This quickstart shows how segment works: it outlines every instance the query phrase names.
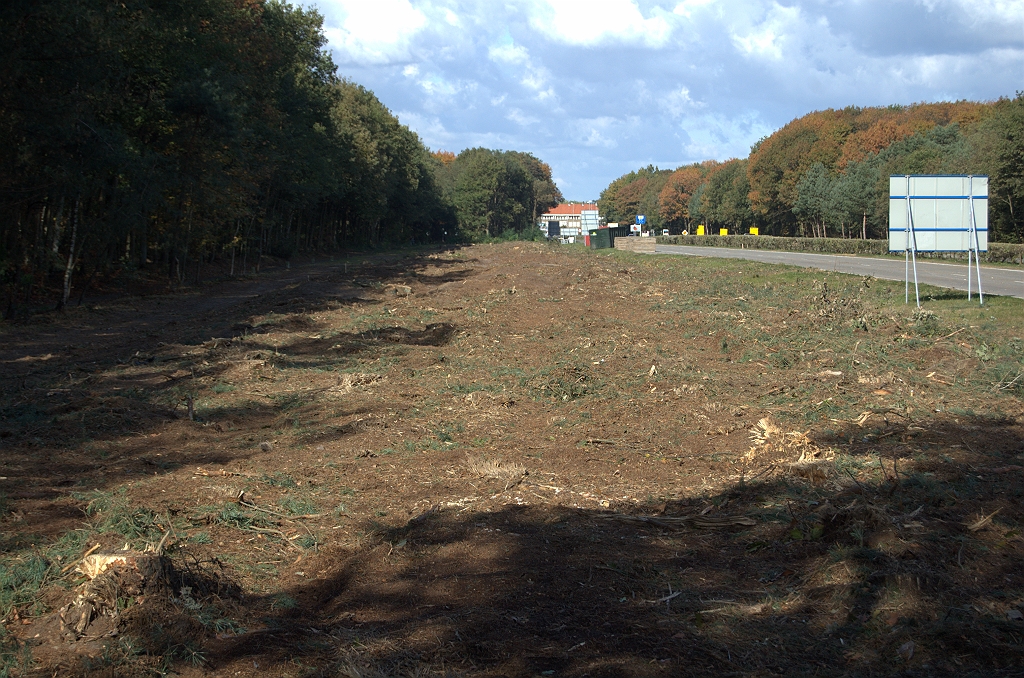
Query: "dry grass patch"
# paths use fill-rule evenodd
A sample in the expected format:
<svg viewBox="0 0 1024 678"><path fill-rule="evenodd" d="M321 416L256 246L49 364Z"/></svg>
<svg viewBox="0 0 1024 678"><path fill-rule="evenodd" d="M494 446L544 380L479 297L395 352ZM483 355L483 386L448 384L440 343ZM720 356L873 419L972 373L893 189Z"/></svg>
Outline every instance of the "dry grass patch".
<svg viewBox="0 0 1024 678"><path fill-rule="evenodd" d="M469 471L475 475L500 481L508 485L520 482L528 475L527 469L522 465L516 462L510 462L493 459L483 456L475 456L467 455L466 466Z"/></svg>

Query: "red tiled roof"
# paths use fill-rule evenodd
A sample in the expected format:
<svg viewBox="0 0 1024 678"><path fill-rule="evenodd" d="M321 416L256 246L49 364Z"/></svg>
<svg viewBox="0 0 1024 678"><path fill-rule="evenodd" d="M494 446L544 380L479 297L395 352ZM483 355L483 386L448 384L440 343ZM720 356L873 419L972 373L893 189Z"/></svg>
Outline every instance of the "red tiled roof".
<svg viewBox="0 0 1024 678"><path fill-rule="evenodd" d="M572 204L561 204L556 207L550 209L545 213L548 215L580 215L583 210L596 211L598 208L596 204L585 204L576 203Z"/></svg>

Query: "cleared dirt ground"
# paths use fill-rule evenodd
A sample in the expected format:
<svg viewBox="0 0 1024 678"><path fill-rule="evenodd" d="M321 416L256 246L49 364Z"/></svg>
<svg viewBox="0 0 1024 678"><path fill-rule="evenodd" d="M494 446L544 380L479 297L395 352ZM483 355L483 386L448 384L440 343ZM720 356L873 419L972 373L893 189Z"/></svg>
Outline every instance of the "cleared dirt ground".
<svg viewBox="0 0 1024 678"><path fill-rule="evenodd" d="M184 294L125 298L0 329L1 675L375 676L602 677L706 675L1021 675L1024 671L1024 548L1021 532L1024 461L1024 316L1020 300L990 298L982 309L958 293L929 289L923 313L903 304L902 284L743 262L666 258L528 242L322 260ZM72 566L86 551L154 548L163 539L166 558L140 581L106 575L111 608L74 633L60 617L88 580Z"/></svg>

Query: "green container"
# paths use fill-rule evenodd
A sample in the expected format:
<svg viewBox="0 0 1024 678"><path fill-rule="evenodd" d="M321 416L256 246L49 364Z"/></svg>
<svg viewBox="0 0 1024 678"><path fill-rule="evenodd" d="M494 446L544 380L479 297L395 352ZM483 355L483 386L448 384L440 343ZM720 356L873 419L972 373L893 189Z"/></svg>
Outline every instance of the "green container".
<svg viewBox="0 0 1024 678"><path fill-rule="evenodd" d="M608 248L612 247L608 228L592 231L590 235L590 247L593 249L599 249Z"/></svg>
<svg viewBox="0 0 1024 678"><path fill-rule="evenodd" d="M625 237L629 235L629 228L625 226L610 228L602 228L591 232L590 247L596 249L610 248L614 247L614 239L617 237Z"/></svg>

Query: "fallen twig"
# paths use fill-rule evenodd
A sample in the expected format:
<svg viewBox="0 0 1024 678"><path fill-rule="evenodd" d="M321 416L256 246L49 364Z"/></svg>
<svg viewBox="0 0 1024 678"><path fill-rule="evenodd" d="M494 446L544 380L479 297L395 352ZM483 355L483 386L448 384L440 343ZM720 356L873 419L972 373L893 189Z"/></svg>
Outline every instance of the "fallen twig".
<svg viewBox="0 0 1024 678"><path fill-rule="evenodd" d="M773 463L755 475L750 477L746 482L751 482L757 479L763 475L778 468L777 464Z"/></svg>
<svg viewBox="0 0 1024 678"><path fill-rule="evenodd" d="M98 543L92 547L80 558L71 563L70 563L61 570L61 574L65 574L79 564L85 561L86 558L102 546Z"/></svg>
<svg viewBox="0 0 1024 678"><path fill-rule="evenodd" d="M609 514L600 514L596 517L608 520L617 520L625 522L646 523L672 529L679 529L684 526L706 529L719 529L736 526L753 526L757 524L754 519L744 516L733 516L711 517L699 515L694 515L674 517L635 516L624 514L613 513Z"/></svg>
<svg viewBox="0 0 1024 678"><path fill-rule="evenodd" d="M261 507L252 502L248 501L244 499L244 491L238 496L238 503L245 507L296 522L302 519L313 519L321 517L324 514L314 514L290 515L285 514Z"/></svg>
<svg viewBox="0 0 1024 678"><path fill-rule="evenodd" d="M963 331L968 328L962 328L960 329L955 331L938 339L937 339L932 343L937 343L942 340L947 339Z"/></svg>
<svg viewBox="0 0 1024 678"><path fill-rule="evenodd" d="M1011 381L1007 382L1003 378L997 385L998 390L1007 390L1016 386L1018 382L1024 375L1024 371L1020 371Z"/></svg>
<svg viewBox="0 0 1024 678"><path fill-rule="evenodd" d="M280 537L286 545L297 550L302 551L300 547L294 544L284 532L278 529L270 528L248 527L239 527L240 530L263 534L271 534Z"/></svg>
<svg viewBox="0 0 1024 678"><path fill-rule="evenodd" d="M846 469L846 472L849 476L860 489L863 494L867 494L866 488L859 482L849 469Z"/></svg>
<svg viewBox="0 0 1024 678"><path fill-rule="evenodd" d="M169 526L169 529L166 531L161 540L156 548L155 552L157 556L163 555L163 550L169 537L170 537L173 531Z"/></svg>
<svg viewBox="0 0 1024 678"><path fill-rule="evenodd" d="M224 469L212 472L206 470L200 467L193 472L193 476L213 477L217 476L222 477L239 477L254 478L254 475L240 472L222 470Z"/></svg>
<svg viewBox="0 0 1024 678"><path fill-rule="evenodd" d="M991 524L992 518L1001 511L1001 507L987 516L981 518L975 522L967 526L967 529L972 532L977 532Z"/></svg>

